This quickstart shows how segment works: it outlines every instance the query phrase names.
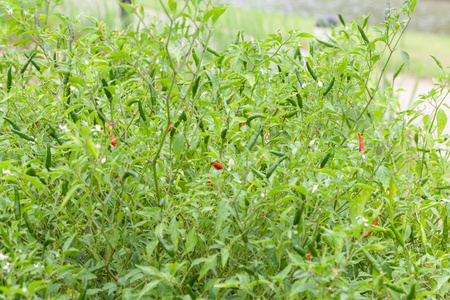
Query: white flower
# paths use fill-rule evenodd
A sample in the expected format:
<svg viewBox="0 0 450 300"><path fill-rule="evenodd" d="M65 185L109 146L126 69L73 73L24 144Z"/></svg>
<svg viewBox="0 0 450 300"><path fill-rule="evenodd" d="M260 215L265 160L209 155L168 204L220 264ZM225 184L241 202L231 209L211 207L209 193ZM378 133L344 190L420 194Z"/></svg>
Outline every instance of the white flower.
<svg viewBox="0 0 450 300"><path fill-rule="evenodd" d="M8 256L4 255L1 253L0 254L0 261L2 261L8 258Z"/></svg>
<svg viewBox="0 0 450 300"><path fill-rule="evenodd" d="M319 79L317 83L319 87L323 87L323 84Z"/></svg>
<svg viewBox="0 0 450 300"><path fill-rule="evenodd" d="M313 194L318 188L318 185L314 185L312 191Z"/></svg>
<svg viewBox="0 0 450 300"><path fill-rule="evenodd" d="M11 171L7 169L6 169L2 171L3 174L8 175L12 175Z"/></svg>
<svg viewBox="0 0 450 300"><path fill-rule="evenodd" d="M27 293L27 288L25 287L23 287L22 290L23 293Z"/></svg>
<svg viewBox="0 0 450 300"><path fill-rule="evenodd" d="M313 146L315 141L315 139L314 139L310 141L309 146Z"/></svg>
<svg viewBox="0 0 450 300"><path fill-rule="evenodd" d="M261 197L264 198L265 196L265 194L263 193L261 193Z"/></svg>
<svg viewBox="0 0 450 300"><path fill-rule="evenodd" d="M4 265L2 269L6 270L8 273L10 270L10 263L8 262L6 262L5 267Z"/></svg>
<svg viewBox="0 0 450 300"><path fill-rule="evenodd" d="M95 124L95 129L93 130L100 131L102 130L101 126L97 124L96 126Z"/></svg>
<svg viewBox="0 0 450 300"><path fill-rule="evenodd" d="M96 148L99 149L101 148L101 145L100 144L96 144Z"/></svg>
<svg viewBox="0 0 450 300"><path fill-rule="evenodd" d="M102 158L101 162L103 165L106 161L106 157L105 157L103 158Z"/></svg>
<svg viewBox="0 0 450 300"><path fill-rule="evenodd" d="M59 127L62 131L67 132L69 132L69 128L68 130L67 125L59 125Z"/></svg>
<svg viewBox="0 0 450 300"><path fill-rule="evenodd" d="M33 265L35 266L33 267L37 268L42 267L38 264L40 263L37 263Z"/></svg>
<svg viewBox="0 0 450 300"><path fill-rule="evenodd" d="M229 164L231 166L235 164L233 159L231 158L230 157Z"/></svg>

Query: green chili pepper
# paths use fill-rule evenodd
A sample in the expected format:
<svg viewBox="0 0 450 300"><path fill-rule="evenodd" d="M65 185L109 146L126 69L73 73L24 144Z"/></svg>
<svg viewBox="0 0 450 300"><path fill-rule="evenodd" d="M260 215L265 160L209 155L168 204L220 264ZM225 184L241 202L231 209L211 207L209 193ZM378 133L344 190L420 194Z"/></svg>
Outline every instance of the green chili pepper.
<svg viewBox="0 0 450 300"><path fill-rule="evenodd" d="M70 56L68 58L68 62L67 64L68 68L66 72L65 71L65 75L63 81L63 85L67 85L69 82L71 67L72 60Z"/></svg>
<svg viewBox="0 0 450 300"><path fill-rule="evenodd" d="M361 35L361 36L366 44L368 45L370 43L369 40L360 25L357 25L359 31Z"/></svg>
<svg viewBox="0 0 450 300"><path fill-rule="evenodd" d="M226 137L228 128L227 129L226 127L222 129L221 134L221 138L223 141Z"/></svg>
<svg viewBox="0 0 450 300"><path fill-rule="evenodd" d="M185 111L183 110L178 119L180 122L183 121L187 121L187 117Z"/></svg>
<svg viewBox="0 0 450 300"><path fill-rule="evenodd" d="M255 119L256 118L265 118L265 116L261 114L254 114L250 116L249 116L246 121L246 125L250 127L250 125L251 121Z"/></svg>
<svg viewBox="0 0 450 300"><path fill-rule="evenodd" d="M198 90L200 80L200 76L196 76L198 77L196 78L192 87L192 92L193 96L195 96Z"/></svg>
<svg viewBox="0 0 450 300"><path fill-rule="evenodd" d="M199 62L200 62L199 58L196 53L194 49L192 51L192 55L194 60L197 67L199 66Z"/></svg>
<svg viewBox="0 0 450 300"><path fill-rule="evenodd" d="M401 287L397 285L389 283L390 282L385 282L384 284L389 288L395 291L400 293L404 293L404 289Z"/></svg>
<svg viewBox="0 0 450 300"><path fill-rule="evenodd" d="M26 70L32 59L36 54L36 52L33 53L29 56L27 60L24 64L20 70L20 73L23 74Z"/></svg>
<svg viewBox="0 0 450 300"><path fill-rule="evenodd" d="M47 146L46 160L45 165L48 171L49 170L50 172L51 162L51 155L52 157L51 148L49 144Z"/></svg>
<svg viewBox="0 0 450 300"><path fill-rule="evenodd" d="M287 98L287 100L292 106L296 107L297 105L295 101L291 98Z"/></svg>
<svg viewBox="0 0 450 300"><path fill-rule="evenodd" d="M299 71L297 67L294 68L294 69L297 79L300 84L300 87L303 88L304 82L300 75Z"/></svg>
<svg viewBox="0 0 450 300"><path fill-rule="evenodd" d="M19 192L17 186L14 186L15 201L14 210L15 217L17 221L20 221L21 217L21 210L20 199Z"/></svg>
<svg viewBox="0 0 450 300"><path fill-rule="evenodd" d="M11 129L11 131L19 136L24 139L29 141L33 141L33 143L36 139L33 137L19 130L13 129Z"/></svg>
<svg viewBox="0 0 450 300"><path fill-rule="evenodd" d="M147 120L146 115L145 117L145 112L142 106L142 103L139 99L138 104L139 111L142 121L146 122Z"/></svg>
<svg viewBox="0 0 450 300"><path fill-rule="evenodd" d="M8 67L7 80L7 92L9 93L11 89L12 85L12 65L10 65L9 69Z"/></svg>
<svg viewBox="0 0 450 300"><path fill-rule="evenodd" d="M292 242L291 241L292 245L292 246L295 252L296 251L300 256L304 256L306 255L306 251L298 245L296 243Z"/></svg>
<svg viewBox="0 0 450 300"><path fill-rule="evenodd" d="M279 157L283 157L287 155L286 153L278 151L271 150L269 151L272 155L273 154Z"/></svg>
<svg viewBox="0 0 450 300"><path fill-rule="evenodd" d="M372 255L364 248L362 248L362 251L364 255L369 262L372 266L374 268L380 273L382 273L383 272L381 267L380 265Z"/></svg>
<svg viewBox="0 0 450 300"><path fill-rule="evenodd" d="M256 142L257 139L260 133L262 128L261 124L258 124L258 125L255 132L251 138L250 139L246 146L248 150L251 150Z"/></svg>
<svg viewBox="0 0 450 300"><path fill-rule="evenodd" d="M320 168L322 168L326 165L330 158L332 158L334 155L334 146L330 151L330 152L326 154L320 165Z"/></svg>
<svg viewBox="0 0 450 300"><path fill-rule="evenodd" d="M132 170L129 170L125 172L122 178L122 181L124 181L130 176L132 176L136 178L139 178L139 176L136 172Z"/></svg>
<svg viewBox="0 0 450 300"><path fill-rule="evenodd" d="M301 218L304 208L304 203L301 203L301 204L298 208L294 217L293 224L294 226L299 224L299 222Z"/></svg>
<svg viewBox="0 0 450 300"><path fill-rule="evenodd" d="M309 66L309 62L307 60L306 65L307 69L311 76L315 81L317 81L317 77L314 72L310 65Z"/></svg>
<svg viewBox="0 0 450 300"><path fill-rule="evenodd" d="M103 78L101 79L105 94L110 102L114 101L113 100L113 97L110 91L107 89L108 85L105 79Z"/></svg>
<svg viewBox="0 0 450 300"><path fill-rule="evenodd" d="M329 93L333 86L335 81L335 80L334 76L326 89L323 93L322 95L325 96Z"/></svg>
<svg viewBox="0 0 450 300"><path fill-rule="evenodd" d="M156 104L156 93L154 88L152 87L150 87L151 91L151 97L152 109L155 108Z"/></svg>
<svg viewBox="0 0 450 300"><path fill-rule="evenodd" d="M310 56L313 57L314 55L314 44L311 42L310 41L309 48Z"/></svg>
<svg viewBox="0 0 450 300"><path fill-rule="evenodd" d="M5 116L3 116L3 119L7 121L14 129L20 131L20 129L18 125L11 119Z"/></svg>
<svg viewBox="0 0 450 300"><path fill-rule="evenodd" d="M272 174L281 162L282 162L287 158L287 154L286 156L280 158L270 166L266 174L266 178L269 179Z"/></svg>
<svg viewBox="0 0 450 300"><path fill-rule="evenodd" d="M40 66L32 59L30 60L32 65L40 72L41 70ZM29 59L31 57L29 56L25 53L24 53L27 58Z"/></svg>
<svg viewBox="0 0 450 300"><path fill-rule="evenodd" d="M261 172L252 167L251 169L254 174L258 177L263 180L266 178L265 174L264 174Z"/></svg>
<svg viewBox="0 0 450 300"><path fill-rule="evenodd" d="M25 224L30 234L33 234L34 232L34 231L29 221L27 212L25 212L27 211L23 212L23 216L25 221Z"/></svg>

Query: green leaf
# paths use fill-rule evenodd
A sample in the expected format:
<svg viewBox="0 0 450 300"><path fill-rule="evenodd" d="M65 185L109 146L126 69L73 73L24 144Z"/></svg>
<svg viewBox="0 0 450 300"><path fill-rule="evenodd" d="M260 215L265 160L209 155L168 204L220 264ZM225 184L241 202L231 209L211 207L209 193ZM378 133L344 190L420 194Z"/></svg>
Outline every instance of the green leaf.
<svg viewBox="0 0 450 300"><path fill-rule="evenodd" d="M178 221L177 221L176 217L173 217L170 223L169 227L169 231L171 235L171 239L173 244L174 249L177 249L178 247L179 229Z"/></svg>
<svg viewBox="0 0 450 300"><path fill-rule="evenodd" d="M147 293L157 286L159 284L159 280L155 280L153 279L152 281L145 285L138 297L137 299L139 300L140 299Z"/></svg>
<svg viewBox="0 0 450 300"><path fill-rule="evenodd" d="M226 6L219 6L214 8L214 13L212 19L213 25L217 20L226 10Z"/></svg>
<svg viewBox="0 0 450 300"><path fill-rule="evenodd" d="M444 71L442 64L439 59L438 60L435 56L431 55L430 55L442 71L443 69Z"/></svg>
<svg viewBox="0 0 450 300"><path fill-rule="evenodd" d="M409 70L410 61L410 57L408 53L407 52L403 50L399 50L404 63L407 69Z"/></svg>
<svg viewBox="0 0 450 300"><path fill-rule="evenodd" d="M217 235L222 228L224 221L226 218L228 214L228 203L223 201L219 206L219 211L218 209L217 215L215 227L215 235Z"/></svg>
<svg viewBox="0 0 450 300"><path fill-rule="evenodd" d="M177 5L177 1L175 0L169 0L168 3L169 7L174 14L176 11Z"/></svg>
<svg viewBox="0 0 450 300"><path fill-rule="evenodd" d="M182 133L178 133L175 138L173 142L173 148L175 155L179 156L183 151L185 140L185 138L183 134Z"/></svg>
<svg viewBox="0 0 450 300"><path fill-rule="evenodd" d="M184 251L183 256L188 253L192 251L195 247L198 241L197 234L198 233L194 230L196 229L191 229L191 230L188 234L186 239L186 243Z"/></svg>
<svg viewBox="0 0 450 300"><path fill-rule="evenodd" d="M441 134L445 128L447 123L447 117L445 112L443 109L439 109L438 113L437 114L437 126L438 136L441 135Z"/></svg>
<svg viewBox="0 0 450 300"><path fill-rule="evenodd" d="M384 188L385 189L387 189L389 187L392 176L392 175L389 169L383 165L381 165L376 172L376 176L377 178L382 184Z"/></svg>
<svg viewBox="0 0 450 300"><path fill-rule="evenodd" d="M217 258L217 254L210 256L205 260L205 262L200 271L199 277L200 279L204 277L209 270L215 266Z"/></svg>

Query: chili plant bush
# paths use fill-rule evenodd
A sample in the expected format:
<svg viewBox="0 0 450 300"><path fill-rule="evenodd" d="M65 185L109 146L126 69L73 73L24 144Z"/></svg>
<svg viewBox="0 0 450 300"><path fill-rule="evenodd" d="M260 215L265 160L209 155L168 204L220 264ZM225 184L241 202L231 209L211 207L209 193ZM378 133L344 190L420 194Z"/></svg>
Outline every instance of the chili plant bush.
<svg viewBox="0 0 450 300"><path fill-rule="evenodd" d="M394 299L441 298L449 297L448 244L449 181L448 135L442 133L447 120L443 107L449 75L435 58L444 75L436 80L436 88L420 97L435 107L431 116L414 109L400 113L391 85L403 67L389 77L384 72L413 14L416 1L406 1L402 7L387 8L385 22L369 32L366 18L342 22L327 41L316 40L313 35L301 31L275 32L262 41L245 40L241 31L227 50L216 52L209 43L215 24L226 8L198 0L163 3L168 23L147 22L139 4L122 5L139 19L137 26L123 31L108 31L102 22L91 19L91 25L80 28L77 21L59 15L60 23L52 27L46 23L44 2L25 8L12 1L2 1L2 37L0 121L0 212L0 294L1 298L68 299L238 298L367 299L386 297ZM408 54L403 51L404 65L410 64ZM422 116L424 126L412 122ZM298 50L308 43L309 53Z"/></svg>

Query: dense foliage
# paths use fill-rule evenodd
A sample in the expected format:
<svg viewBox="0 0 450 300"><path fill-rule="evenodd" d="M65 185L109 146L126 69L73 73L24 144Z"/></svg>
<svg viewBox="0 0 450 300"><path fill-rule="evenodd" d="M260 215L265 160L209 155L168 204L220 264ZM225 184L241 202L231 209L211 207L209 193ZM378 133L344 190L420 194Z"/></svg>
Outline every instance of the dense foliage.
<svg viewBox="0 0 450 300"><path fill-rule="evenodd" d="M0 297L45 299L180 298L292 298L387 299L444 298L449 297L447 243L450 182L448 136L442 133L448 119L442 109L448 75L436 79L436 88L421 98L436 107L431 115L424 115L424 126L413 125L421 111L400 112L391 87L403 64L393 76L384 72L413 13L415 1L406 1L403 7L387 9L385 23L369 30L366 17L337 27L328 41L318 41L310 34L297 31L274 33L262 41L254 41L240 31L228 49L217 53L209 43L215 23L225 9L200 0L180 1L169 0L165 6L166 22L147 21L139 4L123 5L140 20L125 31L108 31L103 23L92 19L92 26L77 28L77 22L59 15L60 23L47 23L46 1L25 9L13 1L0 1L3 15L1 27L0 173ZM401 52L406 68L409 63L408 53Z"/></svg>

